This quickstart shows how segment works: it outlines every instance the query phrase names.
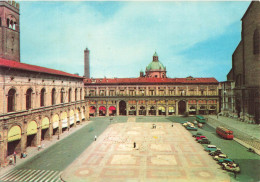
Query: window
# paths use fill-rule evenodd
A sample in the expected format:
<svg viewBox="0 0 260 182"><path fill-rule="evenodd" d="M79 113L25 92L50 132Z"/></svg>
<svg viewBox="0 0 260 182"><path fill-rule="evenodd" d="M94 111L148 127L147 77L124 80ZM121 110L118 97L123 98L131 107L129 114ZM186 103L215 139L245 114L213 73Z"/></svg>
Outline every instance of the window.
<svg viewBox="0 0 260 182"><path fill-rule="evenodd" d="M26 92L26 110L33 108L32 107L32 90L30 87Z"/></svg>
<svg viewBox="0 0 260 182"><path fill-rule="evenodd" d="M56 95L56 91L54 87L52 90L51 101L52 101L52 105L55 105L56 104L55 99Z"/></svg>
<svg viewBox="0 0 260 182"><path fill-rule="evenodd" d="M10 89L8 93L8 99L7 97L8 102L7 111L10 112L15 111L15 96L16 92L15 89Z"/></svg>
<svg viewBox="0 0 260 182"><path fill-rule="evenodd" d="M77 101L77 89L75 89L75 101Z"/></svg>
<svg viewBox="0 0 260 182"><path fill-rule="evenodd" d="M259 31L257 30L255 30L253 38L253 54L259 54L260 52L260 40Z"/></svg>
<svg viewBox="0 0 260 182"><path fill-rule="evenodd" d="M68 102L71 102L71 89L70 87L68 94Z"/></svg>
<svg viewBox="0 0 260 182"><path fill-rule="evenodd" d="M60 103L64 103L64 89L62 88L60 92Z"/></svg>
<svg viewBox="0 0 260 182"><path fill-rule="evenodd" d="M80 89L80 100L82 100L82 89Z"/></svg>
<svg viewBox="0 0 260 182"><path fill-rule="evenodd" d="M41 107L45 105L45 89L43 89L45 88L41 89L40 101L40 105Z"/></svg>

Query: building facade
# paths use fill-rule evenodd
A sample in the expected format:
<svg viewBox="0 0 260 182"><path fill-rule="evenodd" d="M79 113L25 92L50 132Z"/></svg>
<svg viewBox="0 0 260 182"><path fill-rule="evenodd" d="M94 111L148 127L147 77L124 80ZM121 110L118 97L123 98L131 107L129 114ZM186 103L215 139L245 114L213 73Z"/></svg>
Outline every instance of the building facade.
<svg viewBox="0 0 260 182"><path fill-rule="evenodd" d="M85 100L83 77L61 71L23 63L18 59L20 54L19 43L19 5L13 1L7 2L0 2L1 38L1 44L4 39L7 49L1 47L0 58L0 165L3 166L7 164L8 156L14 153L26 152L27 147L35 147L41 144L41 140L51 140L54 135L61 135L65 131L88 119L88 104Z"/></svg>
<svg viewBox="0 0 260 182"><path fill-rule="evenodd" d="M218 97L219 82L214 78L195 78L191 77L183 78L167 78L166 69L159 60L156 52L153 56L153 60L146 68L146 76L141 72L139 78L96 78L84 79L86 94L86 98L89 102L89 112L90 116L133 115L139 116L142 115L146 116L153 115L157 116L162 115L167 116L171 115L198 114L217 114L219 111L219 95Z"/></svg>
<svg viewBox="0 0 260 182"><path fill-rule="evenodd" d="M237 47L232 56L232 68L227 76L227 81L234 81L235 85L234 90L235 111L233 113L243 121L254 123L260 123L259 112L260 114L260 1L252 1L246 12L242 18L242 25L241 40Z"/></svg>

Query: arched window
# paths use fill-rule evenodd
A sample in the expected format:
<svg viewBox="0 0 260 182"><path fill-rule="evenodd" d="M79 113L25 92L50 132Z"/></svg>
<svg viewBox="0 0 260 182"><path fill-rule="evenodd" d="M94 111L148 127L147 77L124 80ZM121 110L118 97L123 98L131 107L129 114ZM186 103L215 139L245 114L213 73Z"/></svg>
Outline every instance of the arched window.
<svg viewBox="0 0 260 182"><path fill-rule="evenodd" d="M259 54L260 52L260 38L259 31L257 30L255 30L253 38L253 53L255 54Z"/></svg>
<svg viewBox="0 0 260 182"><path fill-rule="evenodd" d="M43 106L45 106L45 88L43 88L41 89L40 100L40 104L41 108Z"/></svg>
<svg viewBox="0 0 260 182"><path fill-rule="evenodd" d="M30 87L26 92L26 110L33 108L32 107L32 90Z"/></svg>
<svg viewBox="0 0 260 182"><path fill-rule="evenodd" d="M56 104L55 99L56 95L56 91L54 87L52 90L51 101L52 101L52 105L55 105Z"/></svg>
<svg viewBox="0 0 260 182"><path fill-rule="evenodd" d="M10 22L9 18L7 18L7 26L9 29Z"/></svg>
<svg viewBox="0 0 260 182"><path fill-rule="evenodd" d="M77 101L77 87L75 90L75 101Z"/></svg>
<svg viewBox="0 0 260 182"><path fill-rule="evenodd" d="M62 88L60 92L60 103L63 103L64 101L64 89Z"/></svg>
<svg viewBox="0 0 260 182"><path fill-rule="evenodd" d="M10 112L15 111L15 96L16 92L15 89L10 89L8 93L8 99L7 97L8 102L7 111Z"/></svg>
<svg viewBox="0 0 260 182"><path fill-rule="evenodd" d="M82 89L80 89L80 100L82 100Z"/></svg>
<svg viewBox="0 0 260 182"><path fill-rule="evenodd" d="M71 102L71 89L70 87L68 94L68 102Z"/></svg>

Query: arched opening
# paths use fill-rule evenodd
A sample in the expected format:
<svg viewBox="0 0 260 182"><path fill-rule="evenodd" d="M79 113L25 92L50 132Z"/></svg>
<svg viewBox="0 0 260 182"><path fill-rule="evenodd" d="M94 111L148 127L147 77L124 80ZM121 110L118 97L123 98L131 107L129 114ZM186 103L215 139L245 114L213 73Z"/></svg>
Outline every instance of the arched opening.
<svg viewBox="0 0 260 182"><path fill-rule="evenodd" d="M119 115L126 115L126 102L122 100L119 102Z"/></svg>
<svg viewBox="0 0 260 182"><path fill-rule="evenodd" d="M184 101L179 101L178 104L178 109L179 113L177 114L181 115L185 115L184 114L186 111L186 102Z"/></svg>
<svg viewBox="0 0 260 182"><path fill-rule="evenodd" d="M82 100L82 89L80 89L80 100Z"/></svg>
<svg viewBox="0 0 260 182"><path fill-rule="evenodd" d="M32 107L32 90L30 87L26 92L26 110L33 108Z"/></svg>
<svg viewBox="0 0 260 182"><path fill-rule="evenodd" d="M78 108L75 110L76 114L76 124L79 124L80 122L79 113L80 115L80 108ZM82 115L83 110L81 110L81 117L83 121L83 117L85 120L85 117L86 116Z"/></svg>
<svg viewBox="0 0 260 182"><path fill-rule="evenodd" d="M60 103L64 103L64 92L65 92L63 87L60 92Z"/></svg>
<svg viewBox="0 0 260 182"><path fill-rule="evenodd" d="M116 107L112 106L110 106L109 109L109 116L115 116L116 114Z"/></svg>
<svg viewBox="0 0 260 182"><path fill-rule="evenodd" d="M82 121L86 120L85 119L85 111L86 113L84 105L81 110Z"/></svg>
<svg viewBox="0 0 260 182"><path fill-rule="evenodd" d="M202 105L201 107L200 105L199 114L201 115L205 115L206 113L206 106Z"/></svg>
<svg viewBox="0 0 260 182"><path fill-rule="evenodd" d="M44 117L42 120L41 125L41 130L42 128L41 133L41 140L50 139L50 135L49 137L50 134L49 131L50 133L49 128L49 122L50 124L49 119L48 117Z"/></svg>
<svg viewBox="0 0 260 182"><path fill-rule="evenodd" d="M21 149L21 133L22 135L21 129L20 127L16 125L17 126L13 126L8 132L8 139L7 154L8 156L13 154L14 152L19 153L20 153Z"/></svg>
<svg viewBox="0 0 260 182"><path fill-rule="evenodd" d="M160 106L158 109L158 114L161 115L166 115L165 108L166 107Z"/></svg>
<svg viewBox="0 0 260 182"><path fill-rule="evenodd" d="M27 127L27 147L32 146L34 147L37 146L37 123L34 121L30 121Z"/></svg>
<svg viewBox="0 0 260 182"><path fill-rule="evenodd" d="M102 106L100 106L99 109L99 116L105 116L106 114L106 107Z"/></svg>
<svg viewBox="0 0 260 182"><path fill-rule="evenodd" d="M146 114L146 110L144 106L140 106L139 115L141 115L145 116Z"/></svg>
<svg viewBox="0 0 260 182"><path fill-rule="evenodd" d="M89 109L89 116L93 116L94 118L96 111L96 107L94 106L90 106Z"/></svg>
<svg viewBox="0 0 260 182"><path fill-rule="evenodd" d="M69 127L68 124L68 120L67 113L66 112L62 112L61 114L62 128L62 132L63 132Z"/></svg>
<svg viewBox="0 0 260 182"><path fill-rule="evenodd" d="M151 106L149 111L149 115L156 115L156 110L154 106Z"/></svg>
<svg viewBox="0 0 260 182"><path fill-rule="evenodd" d="M253 40L253 53L255 54L259 54L260 52L260 35L258 30L256 29L254 33Z"/></svg>
<svg viewBox="0 0 260 182"><path fill-rule="evenodd" d="M75 101L77 101L77 87L75 90Z"/></svg>
<svg viewBox="0 0 260 182"><path fill-rule="evenodd" d="M71 102L71 87L68 92L68 102Z"/></svg>
<svg viewBox="0 0 260 182"><path fill-rule="evenodd" d="M194 115L196 115L196 107L194 106L190 106L189 110L189 114Z"/></svg>
<svg viewBox="0 0 260 182"><path fill-rule="evenodd" d="M8 103L7 109L8 111L9 112L15 111L15 96L16 92L15 89L10 89L8 93L8 99L7 97Z"/></svg>
<svg viewBox="0 0 260 182"><path fill-rule="evenodd" d="M135 106L131 106L129 111L129 115L136 115L136 110Z"/></svg>
<svg viewBox="0 0 260 182"><path fill-rule="evenodd" d="M46 93L45 88L43 88L41 89L40 100L40 105L41 107L45 106L45 91Z"/></svg>
<svg viewBox="0 0 260 182"><path fill-rule="evenodd" d="M55 114L52 119L53 123L53 135L55 135L59 133L59 118L58 114Z"/></svg>
<svg viewBox="0 0 260 182"><path fill-rule="evenodd" d="M70 113L69 124L70 122L70 126L71 128L74 124L75 117L74 116L74 111L72 110L71 109L69 115Z"/></svg>
<svg viewBox="0 0 260 182"><path fill-rule="evenodd" d="M55 99L56 101L55 97L56 99L56 91L54 87L52 90L51 98L51 102L53 106L54 105L56 104Z"/></svg>
<svg viewBox="0 0 260 182"><path fill-rule="evenodd" d="M209 110L209 114L216 114L216 106L210 106Z"/></svg>
<svg viewBox="0 0 260 182"><path fill-rule="evenodd" d="M168 115L173 115L175 111L174 107L170 106L168 111Z"/></svg>

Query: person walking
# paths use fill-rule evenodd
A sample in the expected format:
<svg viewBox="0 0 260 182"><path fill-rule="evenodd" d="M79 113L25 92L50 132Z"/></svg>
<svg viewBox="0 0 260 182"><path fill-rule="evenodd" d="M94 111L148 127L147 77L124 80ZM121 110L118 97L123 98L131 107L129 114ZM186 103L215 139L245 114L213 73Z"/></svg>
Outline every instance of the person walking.
<svg viewBox="0 0 260 182"><path fill-rule="evenodd" d="M133 143L133 148L136 148L136 142Z"/></svg>
<svg viewBox="0 0 260 182"><path fill-rule="evenodd" d="M97 136L95 134L94 140L96 141L97 140Z"/></svg>
<svg viewBox="0 0 260 182"><path fill-rule="evenodd" d="M13 155L14 159L14 164L16 164L16 154L15 150Z"/></svg>

